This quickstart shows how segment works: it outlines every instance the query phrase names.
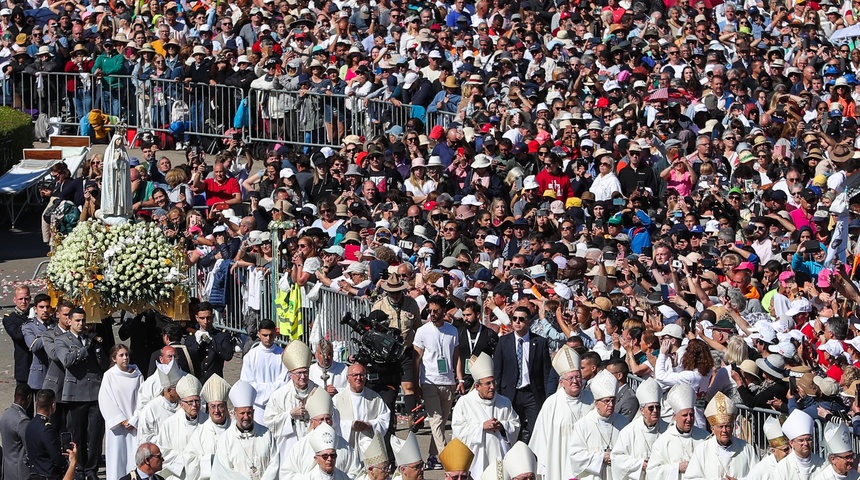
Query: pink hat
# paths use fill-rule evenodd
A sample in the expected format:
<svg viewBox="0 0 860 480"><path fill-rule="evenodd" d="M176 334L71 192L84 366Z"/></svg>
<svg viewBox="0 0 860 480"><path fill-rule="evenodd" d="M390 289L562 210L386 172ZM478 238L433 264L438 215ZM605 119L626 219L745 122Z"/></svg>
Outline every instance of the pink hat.
<svg viewBox="0 0 860 480"><path fill-rule="evenodd" d="M781 273L780 274L778 278L781 283L784 287L787 280L794 278L794 272L790 271L785 271Z"/></svg>
<svg viewBox="0 0 860 480"><path fill-rule="evenodd" d="M752 272L756 271L754 265L750 262L743 262L733 269L734 272L745 270Z"/></svg>
<svg viewBox="0 0 860 480"><path fill-rule="evenodd" d="M536 137L536 141L541 144L542 144L547 140L551 138L551 136L549 132L545 131L541 131Z"/></svg>
<svg viewBox="0 0 860 480"><path fill-rule="evenodd" d="M818 274L818 284L817 282L819 288L828 288L831 286L829 282L829 276L833 273L831 269L827 268L823 268Z"/></svg>

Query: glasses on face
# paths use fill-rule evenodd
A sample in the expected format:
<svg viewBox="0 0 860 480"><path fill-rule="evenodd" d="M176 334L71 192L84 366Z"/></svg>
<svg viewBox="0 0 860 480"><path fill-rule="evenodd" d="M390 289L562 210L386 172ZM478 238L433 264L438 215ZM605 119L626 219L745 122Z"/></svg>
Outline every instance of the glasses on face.
<svg viewBox="0 0 860 480"><path fill-rule="evenodd" d="M199 405L201 404L201 400L199 399L195 399L191 400L182 400L181 402L188 405Z"/></svg>
<svg viewBox="0 0 860 480"><path fill-rule="evenodd" d="M616 400L614 397L607 397L602 399L596 400L600 403L607 404L614 404Z"/></svg>
<svg viewBox="0 0 860 480"><path fill-rule="evenodd" d="M474 237L477 239L485 239L487 235L485 234L478 234Z"/></svg>
<svg viewBox="0 0 860 480"><path fill-rule="evenodd" d="M326 454L318 454L317 456L325 460L334 459L336 459L338 455L335 453L330 453Z"/></svg>
<svg viewBox="0 0 860 480"><path fill-rule="evenodd" d="M368 376L365 374L353 373L355 374L348 374L348 377L353 378L365 378Z"/></svg>
<svg viewBox="0 0 860 480"><path fill-rule="evenodd" d="M297 371L293 371L289 373L292 375L294 375L298 377L308 377L309 373L309 371L307 370L301 370Z"/></svg>
<svg viewBox="0 0 860 480"><path fill-rule="evenodd" d="M649 405L644 407L643 408L647 411L651 412L655 411L659 411L661 408L661 406L659 405Z"/></svg>
<svg viewBox="0 0 860 480"><path fill-rule="evenodd" d="M455 228L447 227L446 227L441 230L444 232L453 232L457 230Z"/></svg>
<svg viewBox="0 0 860 480"><path fill-rule="evenodd" d="M609 163L602 163L604 162L600 163L600 166L610 167L612 165Z"/></svg>
<svg viewBox="0 0 860 480"><path fill-rule="evenodd" d="M844 461L848 461L852 460L855 456L854 452L849 452L843 455L834 455L834 457Z"/></svg>
<svg viewBox="0 0 860 480"><path fill-rule="evenodd" d="M512 322L517 323L526 323L528 322L528 318L523 316L515 316L512 318Z"/></svg>

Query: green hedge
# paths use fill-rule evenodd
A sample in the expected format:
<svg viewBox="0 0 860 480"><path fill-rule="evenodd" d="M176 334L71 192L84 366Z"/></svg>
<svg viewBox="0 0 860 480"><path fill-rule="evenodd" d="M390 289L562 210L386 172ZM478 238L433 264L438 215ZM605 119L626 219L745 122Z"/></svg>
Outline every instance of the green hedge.
<svg viewBox="0 0 860 480"><path fill-rule="evenodd" d="M22 158L22 150L26 148L32 148L34 141L34 124L31 116L20 111L9 107L0 107L0 174L5 173Z"/></svg>

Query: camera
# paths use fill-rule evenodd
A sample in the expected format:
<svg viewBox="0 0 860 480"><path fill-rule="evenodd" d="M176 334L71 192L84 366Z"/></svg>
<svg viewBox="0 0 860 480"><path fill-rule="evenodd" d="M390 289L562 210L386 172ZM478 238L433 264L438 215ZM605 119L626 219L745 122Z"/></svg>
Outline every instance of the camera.
<svg viewBox="0 0 860 480"><path fill-rule="evenodd" d="M340 325L348 325L357 336L351 339L353 345L357 351L353 356L355 361L368 367L368 382L387 384L399 384L400 363L405 356L406 349L400 330L388 326L388 316L379 309L368 315L361 314L357 320L348 312L340 321Z"/></svg>

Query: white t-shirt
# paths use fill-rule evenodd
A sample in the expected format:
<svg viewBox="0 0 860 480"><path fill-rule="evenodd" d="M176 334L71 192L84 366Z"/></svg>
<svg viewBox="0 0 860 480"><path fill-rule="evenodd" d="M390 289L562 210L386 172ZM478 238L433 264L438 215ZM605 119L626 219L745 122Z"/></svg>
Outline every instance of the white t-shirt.
<svg viewBox="0 0 860 480"><path fill-rule="evenodd" d="M459 342L456 328L446 321L441 328L437 328L431 321L419 327L415 334L413 345L423 350L421 380L421 384L446 385L456 385L456 379L454 371L456 367L453 360L455 348L458 348Z"/></svg>

